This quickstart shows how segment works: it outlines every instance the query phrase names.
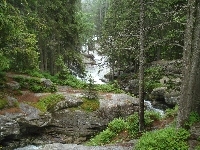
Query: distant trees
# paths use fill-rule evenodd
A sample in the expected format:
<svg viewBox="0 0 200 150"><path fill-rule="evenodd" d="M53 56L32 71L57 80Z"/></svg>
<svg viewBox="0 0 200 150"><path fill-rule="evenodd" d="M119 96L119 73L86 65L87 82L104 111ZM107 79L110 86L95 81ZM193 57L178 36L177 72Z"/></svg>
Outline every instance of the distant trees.
<svg viewBox="0 0 200 150"><path fill-rule="evenodd" d="M1 52L0 53L0 57L7 61L7 65L3 65L9 67L9 69L17 71L23 71L37 69L55 74L61 70L60 61L63 61L69 69L73 69L76 73L81 73L84 71L84 67L80 53L80 46L84 36L88 32L85 28L89 28L84 19L81 10L81 0L71 0L67 1L63 0L57 0L53 1L47 0L26 0L16 1L10 0L4 1L0 1L0 2L0 45Z"/></svg>
<svg viewBox="0 0 200 150"><path fill-rule="evenodd" d="M200 94L199 90L200 88L200 57L200 1L196 0L188 0L187 22L186 26L184 42L184 58L183 56L184 62L183 72L184 78L183 76L182 92L179 103L178 122L178 126L184 126L185 124L192 112L194 113L198 113L200 116Z"/></svg>
<svg viewBox="0 0 200 150"><path fill-rule="evenodd" d="M175 59L182 58L183 34L185 19L185 0L146 0L144 4L146 15L144 19L145 31L145 51L144 53L147 57L146 62L148 63L156 60L165 59ZM102 52L110 59L108 59L113 69L120 69L124 70L124 68L135 66L137 68L139 60L139 27L140 22L139 17L139 2L130 0L126 1L127 2L116 0L109 0L109 8L106 14L103 26L101 40Z"/></svg>

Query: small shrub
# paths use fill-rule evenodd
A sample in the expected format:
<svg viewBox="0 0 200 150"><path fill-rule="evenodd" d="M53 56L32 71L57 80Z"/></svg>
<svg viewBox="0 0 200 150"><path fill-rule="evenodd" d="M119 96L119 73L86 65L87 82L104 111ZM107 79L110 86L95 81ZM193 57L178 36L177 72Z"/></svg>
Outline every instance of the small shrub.
<svg viewBox="0 0 200 150"><path fill-rule="evenodd" d="M145 90L150 92L151 91L155 88L160 87L163 85L159 82L159 78L160 80L164 74L163 74L164 72L162 67L151 67L147 69L146 69L144 73L145 73Z"/></svg>
<svg viewBox="0 0 200 150"><path fill-rule="evenodd" d="M27 70L24 72L33 77L45 78L44 77L42 73L43 72L41 72L38 70Z"/></svg>
<svg viewBox="0 0 200 150"><path fill-rule="evenodd" d="M189 133L187 130L180 128L179 129L171 127L167 127L169 128L166 128L154 131L148 132L143 135L142 136L136 145L135 150L170 150L188 150L187 140L190 134Z"/></svg>
<svg viewBox="0 0 200 150"><path fill-rule="evenodd" d="M145 111L144 116L145 124L146 126L150 126L153 121L161 119L161 116L159 112L151 111Z"/></svg>
<svg viewBox="0 0 200 150"><path fill-rule="evenodd" d="M89 81L88 79L89 83L88 82L87 86L84 92L84 97L85 97L89 99L97 99L98 98L98 94L95 88L94 81L90 75Z"/></svg>
<svg viewBox="0 0 200 150"><path fill-rule="evenodd" d="M191 112L188 120L185 124L186 127L190 127L194 124L198 122L200 122L200 117L198 113L196 112Z"/></svg>
<svg viewBox="0 0 200 150"><path fill-rule="evenodd" d="M120 118L117 118L115 119L108 124L108 128L112 131L117 134L118 133L126 129L127 125L127 124L124 119Z"/></svg>
<svg viewBox="0 0 200 150"><path fill-rule="evenodd" d="M177 105L172 109L166 109L165 112L164 118L170 117L174 117L177 116L178 110L178 105Z"/></svg>
<svg viewBox="0 0 200 150"><path fill-rule="evenodd" d="M8 104L7 100L3 99L0 99L0 110L6 108L4 107L8 106Z"/></svg>
<svg viewBox="0 0 200 150"><path fill-rule="evenodd" d="M130 136L135 137L136 135L139 131L139 124L138 113L134 113L134 114L129 116L126 120L127 124L127 129L130 135Z"/></svg>
<svg viewBox="0 0 200 150"><path fill-rule="evenodd" d="M119 93L123 93L124 91L120 89L118 88L120 87L116 87L115 84L114 84L108 83L110 84L100 84L95 86L97 87L95 87L97 91L108 92Z"/></svg>
<svg viewBox="0 0 200 150"><path fill-rule="evenodd" d="M92 146L103 145L109 143L110 143L111 140L116 134L109 129L107 129L105 130L99 134L97 135L88 142L87 145L94 145Z"/></svg>
<svg viewBox="0 0 200 150"><path fill-rule="evenodd" d="M42 111L45 112L50 108L60 101L63 100L64 100L64 96L59 94L50 94L52 95L48 95L47 97L42 98L35 104L33 105Z"/></svg>
<svg viewBox="0 0 200 150"><path fill-rule="evenodd" d="M31 91L36 93L37 92L56 92L57 90L57 88L55 84L52 85L52 86L45 88L41 82L39 78L30 78L26 77L18 76L13 78L15 79L15 80L20 83L20 87L22 88L31 90Z"/></svg>

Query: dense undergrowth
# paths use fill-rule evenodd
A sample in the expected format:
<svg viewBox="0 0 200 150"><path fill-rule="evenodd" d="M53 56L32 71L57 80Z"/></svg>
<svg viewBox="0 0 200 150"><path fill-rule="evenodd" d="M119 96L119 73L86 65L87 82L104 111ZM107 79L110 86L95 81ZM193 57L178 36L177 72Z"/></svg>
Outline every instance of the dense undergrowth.
<svg viewBox="0 0 200 150"><path fill-rule="evenodd" d="M185 129L181 128L177 129L175 119L177 115L177 110L178 110L177 106L173 109L167 109L165 114L162 118L158 113L150 111L145 111L145 127L146 127L144 132L139 132L139 125L138 114L136 113L130 116L125 119L119 118L114 119L113 121L109 123L107 128L102 132L101 132L90 140L87 144L88 145L104 145L118 142L119 141L123 142L127 139L123 139L123 137L121 133L128 133L129 140L134 139L138 139L138 141L134 147L134 150L167 150L171 149L176 150L187 150L189 147L187 141L190 135L189 131ZM163 127L157 127L157 129L153 128L154 123L158 121L162 123L162 122L166 122L167 119L172 118L173 116L174 121L171 122ZM198 120L196 115L192 114L190 118L190 125Z"/></svg>
<svg viewBox="0 0 200 150"><path fill-rule="evenodd" d="M137 138L140 134L139 130L139 126L138 113L133 113L135 114L131 115L125 119L121 118L117 118L110 122L105 130L97 135L88 142L87 145L102 145L109 144L113 142L117 142L115 140L113 141L120 133L121 132L127 132L130 139L131 138ZM158 120L159 120L161 116L160 115L159 113L151 111L145 111L145 124L147 128L150 128L152 124L153 121ZM126 140L124 139L119 139L122 140Z"/></svg>

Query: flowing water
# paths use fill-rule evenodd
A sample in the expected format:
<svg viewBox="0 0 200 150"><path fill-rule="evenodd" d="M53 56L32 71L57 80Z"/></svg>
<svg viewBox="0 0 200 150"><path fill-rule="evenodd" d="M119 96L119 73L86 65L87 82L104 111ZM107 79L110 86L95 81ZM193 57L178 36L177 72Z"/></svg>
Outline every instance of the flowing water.
<svg viewBox="0 0 200 150"><path fill-rule="evenodd" d="M87 76L85 80L87 81L90 77L91 78L93 79L95 84L106 84L104 83L108 80L104 78L105 73L106 74L109 73L110 70L109 65L107 61L107 57L105 56L99 55L97 49L98 51L99 45L97 44L95 44L95 49L93 51L89 51L89 54L94 56L94 58L93 63L88 63L86 64L86 68L85 68ZM87 52L88 54L87 46L83 45L85 46L82 46L82 51L86 53Z"/></svg>
<svg viewBox="0 0 200 150"><path fill-rule="evenodd" d="M152 110L156 112L158 112L162 117L164 115L164 111L159 109L154 108L152 105L150 101L146 101L146 99L144 102L147 108L147 110Z"/></svg>

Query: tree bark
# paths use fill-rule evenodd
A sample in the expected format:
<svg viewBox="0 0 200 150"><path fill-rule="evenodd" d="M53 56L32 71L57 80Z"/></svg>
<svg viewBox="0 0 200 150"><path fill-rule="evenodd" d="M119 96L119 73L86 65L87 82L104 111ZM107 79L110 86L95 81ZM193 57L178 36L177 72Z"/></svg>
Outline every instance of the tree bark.
<svg viewBox="0 0 200 150"><path fill-rule="evenodd" d="M198 0L189 0L188 3L188 9L187 22L185 34L184 45L184 57L183 80L181 92L182 92L181 95L179 103L178 122L178 127L184 126L185 123L188 119L191 113L191 112L195 112L199 114L200 114L200 91L199 93L200 87L200 1Z"/></svg>
<svg viewBox="0 0 200 150"><path fill-rule="evenodd" d="M142 0L140 0L140 40L139 38L140 44L140 53L139 60L140 58L139 73L139 130L142 131L144 130L144 1Z"/></svg>

